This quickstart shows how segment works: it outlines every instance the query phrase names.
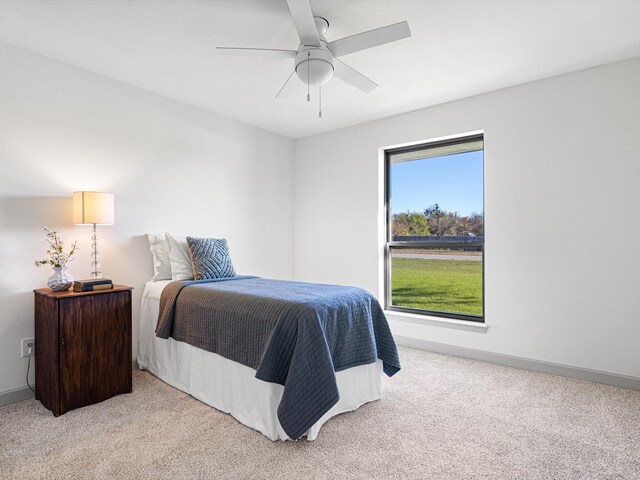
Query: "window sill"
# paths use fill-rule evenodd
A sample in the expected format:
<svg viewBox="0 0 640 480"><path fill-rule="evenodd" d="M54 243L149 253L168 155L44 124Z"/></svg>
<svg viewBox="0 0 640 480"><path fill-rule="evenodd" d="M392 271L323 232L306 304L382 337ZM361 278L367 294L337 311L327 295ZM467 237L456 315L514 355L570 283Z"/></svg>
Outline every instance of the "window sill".
<svg viewBox="0 0 640 480"><path fill-rule="evenodd" d="M406 322L457 329L470 331L474 331L480 333L485 333L489 327L486 323L475 322L438 317L426 315L417 314L402 312L385 310L384 312L387 317L391 319Z"/></svg>

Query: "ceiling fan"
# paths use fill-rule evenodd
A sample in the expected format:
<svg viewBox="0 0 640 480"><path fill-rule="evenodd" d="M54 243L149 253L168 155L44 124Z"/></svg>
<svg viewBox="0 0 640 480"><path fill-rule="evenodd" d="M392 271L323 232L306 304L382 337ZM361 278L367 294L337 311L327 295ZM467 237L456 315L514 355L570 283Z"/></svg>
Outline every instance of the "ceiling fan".
<svg viewBox="0 0 640 480"><path fill-rule="evenodd" d="M336 58L349 54L409 37L411 34L408 23L405 21L328 42L324 36L330 24L325 18L313 15L309 0L286 0L300 39L300 43L297 50L257 48L217 47L219 53L239 55L251 55L277 57L294 59L294 70L277 94L275 98L284 98L290 96L298 84L296 77L307 85L307 101L310 101L310 86L319 86L319 98L321 102L321 87L335 76L366 93L370 92L379 85ZM318 116L322 117L321 103Z"/></svg>

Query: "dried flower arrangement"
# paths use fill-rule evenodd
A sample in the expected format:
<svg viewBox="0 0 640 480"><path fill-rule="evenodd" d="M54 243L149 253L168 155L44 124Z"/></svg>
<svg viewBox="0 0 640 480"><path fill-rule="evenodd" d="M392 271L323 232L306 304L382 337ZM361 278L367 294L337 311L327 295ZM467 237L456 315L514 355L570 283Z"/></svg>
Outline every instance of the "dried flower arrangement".
<svg viewBox="0 0 640 480"><path fill-rule="evenodd" d="M53 267L65 267L67 263L74 260L73 256L78 249L77 241L74 241L68 253L64 253L64 244L58 235L58 232L54 230L49 230L46 226L44 230L46 234L46 239L49 245L46 253L49 257L48 259L38 260L35 261L35 266L38 267L46 265L50 265Z"/></svg>

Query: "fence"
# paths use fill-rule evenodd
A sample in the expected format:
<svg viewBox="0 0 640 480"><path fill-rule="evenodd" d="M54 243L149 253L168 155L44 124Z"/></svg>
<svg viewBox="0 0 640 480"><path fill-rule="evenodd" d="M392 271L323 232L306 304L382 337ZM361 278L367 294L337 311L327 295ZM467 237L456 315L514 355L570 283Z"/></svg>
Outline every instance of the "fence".
<svg viewBox="0 0 640 480"><path fill-rule="evenodd" d="M484 236L437 236L394 236L392 240L394 242L410 242L433 243L455 243L476 244L480 245L484 244Z"/></svg>

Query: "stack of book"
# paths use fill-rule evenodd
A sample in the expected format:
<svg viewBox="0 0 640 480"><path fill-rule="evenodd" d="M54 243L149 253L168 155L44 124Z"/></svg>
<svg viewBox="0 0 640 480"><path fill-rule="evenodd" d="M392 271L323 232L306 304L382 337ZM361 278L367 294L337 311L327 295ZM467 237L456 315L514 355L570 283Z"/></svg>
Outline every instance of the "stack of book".
<svg viewBox="0 0 640 480"><path fill-rule="evenodd" d="M74 281L73 288L73 292L83 292L103 290L112 289L113 285L112 280L103 278L98 279L94 279L82 280Z"/></svg>

